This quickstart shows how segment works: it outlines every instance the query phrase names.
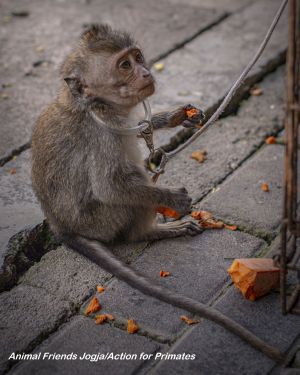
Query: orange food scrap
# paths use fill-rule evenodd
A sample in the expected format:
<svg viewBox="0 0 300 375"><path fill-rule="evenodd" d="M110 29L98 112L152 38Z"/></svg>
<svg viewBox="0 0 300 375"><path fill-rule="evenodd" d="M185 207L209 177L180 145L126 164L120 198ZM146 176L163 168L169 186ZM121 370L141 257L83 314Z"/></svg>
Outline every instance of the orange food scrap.
<svg viewBox="0 0 300 375"><path fill-rule="evenodd" d="M187 316L182 315L181 317L180 315L180 319L187 324L190 325L199 323L199 321L197 320L192 319L187 317Z"/></svg>
<svg viewBox="0 0 300 375"><path fill-rule="evenodd" d="M186 115L188 118L192 118L198 115L199 114L199 110L195 108L189 108L191 109L187 109L185 110L186 114Z"/></svg>
<svg viewBox="0 0 300 375"><path fill-rule="evenodd" d="M166 277L170 275L170 272L161 270L160 273L160 277Z"/></svg>
<svg viewBox="0 0 300 375"><path fill-rule="evenodd" d="M280 272L279 268L273 266L273 259L262 259L255 258L251 259L235 259L234 261L228 270L232 280L237 288L241 291L244 297L253 301L266 294L272 289L278 287L279 283Z"/></svg>
<svg viewBox="0 0 300 375"><path fill-rule="evenodd" d="M96 315L95 318L95 322L97 325L102 324L108 320L106 319L108 319L106 314L99 314L101 315Z"/></svg>
<svg viewBox="0 0 300 375"><path fill-rule="evenodd" d="M89 315L98 311L101 309L101 306L97 297L94 297L90 302L85 311L85 315Z"/></svg>
<svg viewBox="0 0 300 375"><path fill-rule="evenodd" d="M9 168L9 173L12 175L16 174L16 168L11 168L10 170Z"/></svg>
<svg viewBox="0 0 300 375"><path fill-rule="evenodd" d="M237 225L226 225L225 223L224 227L225 229L233 231L237 230Z"/></svg>
<svg viewBox="0 0 300 375"><path fill-rule="evenodd" d="M102 324L108 320L114 320L114 316L110 314L99 314L101 315L96 315L95 318L95 322L97 325Z"/></svg>
<svg viewBox="0 0 300 375"><path fill-rule="evenodd" d="M270 136L265 139L265 143L270 145L271 144L276 144L277 141L275 137L274 136Z"/></svg>
<svg viewBox="0 0 300 375"><path fill-rule="evenodd" d="M269 192L270 191L269 186L267 183L262 183L261 185L261 189L265 192Z"/></svg>
<svg viewBox="0 0 300 375"><path fill-rule="evenodd" d="M99 285L98 284L97 288L96 288L98 293L102 293L106 290L105 289L103 286Z"/></svg>
<svg viewBox="0 0 300 375"><path fill-rule="evenodd" d="M210 212L201 210L199 211L195 211L191 213L191 215L194 219L198 220L200 226L207 229L221 229L225 227L225 224L221 221L219 221L213 218L213 216ZM230 229L233 230L235 229Z"/></svg>
<svg viewBox="0 0 300 375"><path fill-rule="evenodd" d="M200 163L203 163L207 158L207 151L205 150L201 151L200 149L199 151L195 151L191 154L191 158L196 160Z"/></svg>
<svg viewBox="0 0 300 375"><path fill-rule="evenodd" d="M177 211L174 210L170 208L166 207L157 207L155 211L167 217L173 218L177 219L181 217L180 216Z"/></svg>
<svg viewBox="0 0 300 375"><path fill-rule="evenodd" d="M224 223L221 221L217 221L213 219L209 219L211 220L205 221L200 222L200 226L207 229L220 229L224 228Z"/></svg>
<svg viewBox="0 0 300 375"><path fill-rule="evenodd" d="M193 211L191 214L192 217L197 220L205 221L212 218L213 216L210 212L202 210L198 211Z"/></svg>
<svg viewBox="0 0 300 375"><path fill-rule="evenodd" d="M263 90L262 89L258 87L255 87L250 90L250 94L254 96L259 96L263 94Z"/></svg>
<svg viewBox="0 0 300 375"><path fill-rule="evenodd" d="M133 334L137 332L138 332L139 328L135 321L136 320L130 319L127 322L127 332L131 334Z"/></svg>

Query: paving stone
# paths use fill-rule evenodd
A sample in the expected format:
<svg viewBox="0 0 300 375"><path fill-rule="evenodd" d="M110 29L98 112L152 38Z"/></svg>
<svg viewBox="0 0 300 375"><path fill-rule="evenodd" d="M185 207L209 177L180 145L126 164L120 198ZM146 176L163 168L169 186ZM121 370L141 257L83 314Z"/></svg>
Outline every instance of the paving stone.
<svg viewBox="0 0 300 375"><path fill-rule="evenodd" d="M108 0L92 1L74 1L71 6L66 1L54 0L43 1L42 7L37 0L32 1L24 0L21 7L30 13L28 17L12 17L5 23L1 22L0 37L1 44L0 57L2 82L5 86L2 92L9 96L5 100L0 98L0 108L2 115L2 135L0 143L0 159L8 152L29 140L33 124L44 106L54 98L59 84L58 75L59 66L82 31L84 24L104 22L119 28L129 30L139 41L144 48L147 56L151 60L172 49L179 43L218 21L224 14L223 10L201 8L190 5L172 4L165 0L158 2L149 2L145 0L127 0L120 2L112 2ZM17 0L6 0L1 3L2 17L9 17L12 11L20 7Z"/></svg>
<svg viewBox="0 0 300 375"><path fill-rule="evenodd" d="M239 374L267 374L271 370L275 363L256 350L251 347L238 338L217 325L206 320L195 328L181 340L176 343L171 351L173 353L195 353L197 358L193 361L166 361L153 369L151 373L155 374L202 374L232 375ZM216 308L241 324L270 344L277 347L282 351L286 351L300 333L299 317L291 314L284 317L281 313L278 295L271 294L253 303L244 299L233 286L230 291L217 303Z"/></svg>
<svg viewBox="0 0 300 375"><path fill-rule="evenodd" d="M284 111L285 79L285 67L281 67L273 73L267 76L258 86L263 90L263 96L253 96L242 103L236 116L230 116L214 124L207 132L202 135L188 147L170 160L166 167L165 173L159 179L157 184L176 187L181 186L185 186L195 201L201 198L235 169L239 166L241 162L255 151L268 135L279 130L283 125ZM200 163L190 158L193 151L198 150L207 150L207 159L204 163Z"/></svg>
<svg viewBox="0 0 300 375"><path fill-rule="evenodd" d="M65 301L57 301L56 297L48 293L44 289L28 286L18 286L10 291L1 293L0 296L0 324L1 328L0 343L0 375L7 367L8 356L13 352L21 352L33 349L40 340L52 331L71 314L71 307L69 302Z"/></svg>
<svg viewBox="0 0 300 375"><path fill-rule="evenodd" d="M32 190L30 179L30 151L26 151L16 158L16 160L10 162L0 169L0 183L1 187L0 194L0 209L1 213L0 218L0 271L3 264L4 257L6 253L6 246L10 237L25 227L32 226L42 222L43 218L43 215Z"/></svg>
<svg viewBox="0 0 300 375"><path fill-rule="evenodd" d="M264 1L257 1L232 15L222 22L162 60L165 65L164 70L157 75L157 93L151 100L153 107L161 109L189 103L197 105L206 110L217 104L220 99L225 95L237 77L250 60L260 44L280 4L280 0L266 0ZM286 10L263 54L251 72L246 81L254 83L259 77L263 77L266 71L270 71L271 66L278 66L287 45L287 12ZM166 143L167 138L173 136L179 130L175 129L158 133L155 143L159 145Z"/></svg>
<svg viewBox="0 0 300 375"><path fill-rule="evenodd" d="M69 300L76 304L80 304L95 290L97 285L101 285L111 278L111 275L92 262L73 251L64 247L51 251L42 257L40 261L30 268L21 280L21 283L43 288L57 296L59 300ZM125 261L134 257L137 253L141 252L147 243L138 243L140 244L116 246L112 250L118 257Z"/></svg>
<svg viewBox="0 0 300 375"><path fill-rule="evenodd" d="M265 245L264 241L243 233L223 230L205 231L201 236L180 238L173 240L164 240L153 243L133 265L135 269L161 285L202 302L207 303L226 283L229 279L226 271L234 258L252 256ZM152 298L147 297L119 281L110 284L104 292L99 297L104 310L126 319L133 318L142 326L165 335L173 335L186 327L179 318L185 311L173 307ZM171 276L164 278L160 278L159 273L161 269L169 271Z"/></svg>
<svg viewBox="0 0 300 375"><path fill-rule="evenodd" d="M233 12L245 7L254 2L253 0L200 0L202 1L196 0L185 0L185 4L187 3L191 5L203 7L211 9L221 9L228 12ZM178 4L182 4L180 0L169 0L170 2Z"/></svg>
<svg viewBox="0 0 300 375"><path fill-rule="evenodd" d="M281 146L272 145L270 146L265 146L242 166L238 171L231 176L220 186L219 190L211 194L199 204L199 208L212 212L216 215L228 221L255 231L264 235L268 234L273 236L278 232L282 217L283 181L283 158L284 148ZM261 183L268 183L270 191L265 193L261 188Z"/></svg>
<svg viewBox="0 0 300 375"><path fill-rule="evenodd" d="M41 353L41 357L45 352L54 353L67 354L72 353L77 355L78 360L46 360L32 361L20 364L9 373L16 375L18 374L27 375L38 374L43 375L58 374L65 375L69 374L78 375L87 374L91 375L96 374L112 374L116 375L136 373L143 362L139 359L123 360L100 360L96 362L78 359L85 353L90 354L103 354L112 353L117 356L122 353L131 354L137 354L138 359L142 351L148 354L155 353L162 346L144 337L137 335L131 335L121 330L111 327L108 324L96 326L93 319L82 317L75 317L71 322L61 327L59 331L44 342L41 346L36 349L36 353Z"/></svg>

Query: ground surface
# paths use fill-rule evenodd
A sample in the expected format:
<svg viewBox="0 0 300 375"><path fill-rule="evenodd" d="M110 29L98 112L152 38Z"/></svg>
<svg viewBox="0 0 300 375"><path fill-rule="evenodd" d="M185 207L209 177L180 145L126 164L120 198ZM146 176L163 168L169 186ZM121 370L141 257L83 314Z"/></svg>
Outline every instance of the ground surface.
<svg viewBox="0 0 300 375"><path fill-rule="evenodd" d="M202 319L198 325L186 326L179 317L186 312L142 295L73 252L56 244L50 236L41 211L30 187L30 133L41 108L53 99L59 86L58 71L60 63L86 24L99 21L130 30L145 48L146 57L153 63L157 61L164 63L162 72L153 71L157 81L157 93L151 100L153 111L172 107L190 102L200 106L209 113L219 102L258 46L279 5L280 0L199 0L163 0L158 2L142 0L111 1L107 0L46 1L28 0L3 0L0 5L0 106L1 114L0 163L0 374L168 374L257 374L278 373L282 370L266 357L214 323ZM169 162L166 172L159 181L159 185L184 186L189 190L196 208L209 210L227 223L238 225L238 231L221 230L207 231L196 237L120 246L112 250L136 269L165 286L214 307L242 324L266 341L292 356L299 346L300 320L296 315L281 316L277 291L254 303L244 299L231 283L226 271L234 258L270 256L277 249L283 193L282 183L284 145L265 145L265 138L270 135L278 135L283 129L285 89L286 12L264 53L222 119L190 146ZM13 353L60 353L81 355L85 353L137 354L137 359L123 360L65 360L13 361L8 358ZM84 308L96 293L104 310L117 318L112 324L95 325L93 318L84 316ZM156 132L154 143L172 148L178 146L187 135L186 131L176 130ZM195 353L195 360L164 360L154 357L158 353ZM134 335L127 334L125 322L131 318L138 322L141 331ZM189 157L194 150L207 150L207 160L201 164ZM262 96L249 96L249 90L255 84L262 89ZM300 361L298 352L289 372L296 373ZM170 277L159 279L159 272L162 268L172 272ZM94 288L100 284L107 288L103 294L97 295ZM259 188L262 182L269 183L270 192L266 193ZM141 353L149 354L149 359L140 357Z"/></svg>

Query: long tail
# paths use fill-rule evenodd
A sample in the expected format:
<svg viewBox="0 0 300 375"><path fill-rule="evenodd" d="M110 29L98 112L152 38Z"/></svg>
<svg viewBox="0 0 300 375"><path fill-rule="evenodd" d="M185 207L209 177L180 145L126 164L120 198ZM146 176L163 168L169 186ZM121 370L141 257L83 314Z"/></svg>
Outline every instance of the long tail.
<svg viewBox="0 0 300 375"><path fill-rule="evenodd" d="M261 351L267 356L278 363L284 363L285 355L276 348L269 345L239 324L232 320L215 309L180 294L171 291L152 282L130 267L126 265L111 253L111 251L98 241L90 240L80 236L66 237L62 239L66 245L92 261L108 272L112 274L132 287L147 295L154 297L162 301L170 304L176 307L184 309L203 318L210 320L220 325L231 332L235 334L255 348Z"/></svg>

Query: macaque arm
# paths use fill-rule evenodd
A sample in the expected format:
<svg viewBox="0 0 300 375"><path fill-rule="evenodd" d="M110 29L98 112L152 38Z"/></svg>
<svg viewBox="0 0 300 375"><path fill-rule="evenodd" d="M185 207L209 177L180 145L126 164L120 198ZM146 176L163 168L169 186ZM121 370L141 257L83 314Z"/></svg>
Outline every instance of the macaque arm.
<svg viewBox="0 0 300 375"><path fill-rule="evenodd" d="M161 112L153 115L151 120L153 125L154 130L168 127L169 128L177 127L181 125L185 127L194 127L198 124L204 119L204 115L201 109L199 109L189 104L180 107L175 110L167 112ZM198 113L191 118L189 118L186 111L193 108L197 109Z"/></svg>
<svg viewBox="0 0 300 375"><path fill-rule="evenodd" d="M92 190L95 197L97 199L108 204L140 206L151 207L164 206L172 208L181 213L185 213L190 210L191 200L184 188L176 189L169 189L150 185L148 180L143 171L133 164L129 164L122 163L122 171L115 170L112 175L105 179L97 178L95 171L92 174Z"/></svg>

